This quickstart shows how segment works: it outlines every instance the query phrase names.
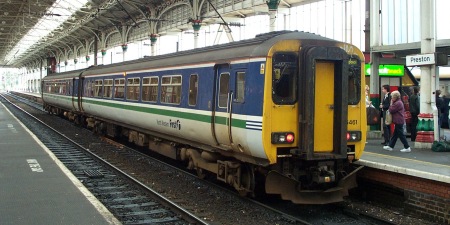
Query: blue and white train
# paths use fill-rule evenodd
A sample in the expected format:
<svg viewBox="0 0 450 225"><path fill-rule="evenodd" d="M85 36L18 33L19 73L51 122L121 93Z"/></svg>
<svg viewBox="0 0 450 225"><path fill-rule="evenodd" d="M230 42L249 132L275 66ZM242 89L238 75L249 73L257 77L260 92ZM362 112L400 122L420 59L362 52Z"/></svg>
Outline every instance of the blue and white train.
<svg viewBox="0 0 450 225"><path fill-rule="evenodd" d="M96 66L87 69L46 76L42 81L44 108L49 112L65 116L102 134L114 137L125 137L131 142L172 158L188 162L188 167L197 171L200 176L210 173L215 174L218 180L228 183L243 195L253 195L256 189L263 189L266 193L279 194L284 199L303 204L322 204L341 201L348 193L348 189L355 186L355 171L351 171L352 162L359 159L364 149L366 130L366 115L364 99L364 56L355 46L308 33L293 31L281 31L258 35L253 39L109 65Z"/></svg>

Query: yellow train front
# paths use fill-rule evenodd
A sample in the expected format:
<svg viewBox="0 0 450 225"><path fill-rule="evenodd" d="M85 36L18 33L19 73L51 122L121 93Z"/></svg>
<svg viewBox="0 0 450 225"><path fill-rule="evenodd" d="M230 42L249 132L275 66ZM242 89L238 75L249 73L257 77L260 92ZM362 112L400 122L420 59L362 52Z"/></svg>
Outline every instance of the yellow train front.
<svg viewBox="0 0 450 225"><path fill-rule="evenodd" d="M303 204L321 204L342 201L344 196L348 195L348 189L356 187L355 176L356 171L351 171L350 164L355 160L359 159L364 149L366 136L366 117L363 86L365 86L363 72L364 59L362 53L354 46L334 41L306 40L287 40L276 43L270 51L266 70L263 113L263 136L264 148L270 162L274 163L267 172L265 187L266 192L272 194L280 194L283 199Z"/></svg>

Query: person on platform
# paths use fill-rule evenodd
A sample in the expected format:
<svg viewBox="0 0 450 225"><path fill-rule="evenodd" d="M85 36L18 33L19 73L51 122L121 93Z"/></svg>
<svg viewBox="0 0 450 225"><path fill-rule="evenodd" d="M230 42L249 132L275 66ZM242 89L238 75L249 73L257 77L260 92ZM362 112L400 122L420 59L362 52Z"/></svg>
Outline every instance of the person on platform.
<svg viewBox="0 0 450 225"><path fill-rule="evenodd" d="M390 87L390 86L386 84L387 85L383 85L381 90L382 92L383 100L381 101L380 108L380 109L382 112L383 121L382 119L383 130L384 142L381 143L381 144L386 146L389 144L390 136L390 125L387 125L385 124L386 112L389 108L391 100Z"/></svg>
<svg viewBox="0 0 450 225"><path fill-rule="evenodd" d="M420 110L419 91L419 87L415 86L414 88L413 86L413 93L410 97L409 100L409 104L411 116L410 130L411 132L411 141L414 143L417 135L417 133L418 115L420 114Z"/></svg>
<svg viewBox="0 0 450 225"><path fill-rule="evenodd" d="M365 94L366 108L371 106L372 101L371 103L370 99L370 89L368 85L365 85Z"/></svg>
<svg viewBox="0 0 450 225"><path fill-rule="evenodd" d="M399 151L402 152L411 152L411 149L405 136L404 132L405 118L404 116L405 110L403 102L402 102L400 93L397 91L393 91L392 94L392 98L389 110L392 116L392 121L394 125L394 130L392 138L390 140L389 145L383 147L383 149L387 150L388 151L392 151L395 145L398 138L400 139L404 146L405 147Z"/></svg>
<svg viewBox="0 0 450 225"><path fill-rule="evenodd" d="M444 99L439 95L441 95L441 91L440 90L436 90L435 94L436 108L437 106L438 116L438 127L440 130L442 122L442 118L441 118L443 114L444 108Z"/></svg>

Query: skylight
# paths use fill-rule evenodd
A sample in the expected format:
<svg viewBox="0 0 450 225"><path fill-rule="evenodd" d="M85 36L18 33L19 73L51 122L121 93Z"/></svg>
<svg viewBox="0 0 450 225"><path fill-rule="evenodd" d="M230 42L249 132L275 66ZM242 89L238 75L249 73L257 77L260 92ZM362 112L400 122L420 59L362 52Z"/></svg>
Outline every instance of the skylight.
<svg viewBox="0 0 450 225"><path fill-rule="evenodd" d="M6 61L9 61L26 53L26 51L40 40L45 37L54 30L67 20L77 11L86 4L90 0L57 0L47 11L31 30L24 36L8 54L5 58Z"/></svg>

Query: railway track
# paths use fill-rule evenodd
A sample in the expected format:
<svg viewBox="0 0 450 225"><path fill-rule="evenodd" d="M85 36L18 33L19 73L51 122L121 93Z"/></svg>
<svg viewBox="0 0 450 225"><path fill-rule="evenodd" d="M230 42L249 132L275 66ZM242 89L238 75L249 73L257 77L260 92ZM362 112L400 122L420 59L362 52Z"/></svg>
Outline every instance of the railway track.
<svg viewBox="0 0 450 225"><path fill-rule="evenodd" d="M389 221L366 214L356 213L348 209L334 210L335 207L342 207L338 205L315 207L306 207L295 205L278 200L276 203L258 202L252 200L240 198L240 201L247 201L252 205L257 205L265 210L263 213L272 212L275 218L273 223L270 222L265 224L331 224L340 224L396 224ZM96 154L100 152L109 152L115 157L110 157L106 156L106 160L115 165L120 165L120 167L135 167L126 169L128 174L132 174L139 180L143 181L149 187L152 183L145 182L146 177L142 177L141 172L136 169L140 164L136 165L136 162L142 163L149 160L147 155L139 154L123 145L119 144L108 139L103 140L87 141L79 138L76 142L90 149L95 149ZM196 212L198 216L203 218L211 224L247 224L249 223L219 222L222 219L212 216L209 212L201 210L187 203L186 200L169 190L163 190L165 196L180 204L184 207ZM173 176L172 172L167 172L166 169L159 168L155 170L162 171L163 176ZM110 145L114 146L114 148L99 150L105 141ZM84 171L82 171L80 180L84 181L83 179L90 176ZM99 194L100 197L110 198L110 195L104 194ZM184 171L176 173L184 173L184 176L194 176ZM87 171L89 173L97 174L97 170ZM202 191L202 189L209 189L200 186L197 191ZM254 223L260 223L256 217ZM234 215L228 211L224 214ZM196 182L201 182L195 176ZM42 109L38 104L37 109ZM128 161L129 165L127 166L125 161ZM328 215L323 211L329 211ZM213 198L215 196L207 196ZM122 189L127 191L127 188ZM233 191L227 191L230 193ZM238 196L233 192L234 195ZM212 208L207 208L213 210Z"/></svg>
<svg viewBox="0 0 450 225"><path fill-rule="evenodd" d="M173 224L207 224L206 222L171 201L130 176L120 169L109 163L61 133L43 123L14 104L8 101L1 101L18 117L67 168L113 213L118 220L124 224L152 224L156 223ZM111 148L107 144L102 147Z"/></svg>

